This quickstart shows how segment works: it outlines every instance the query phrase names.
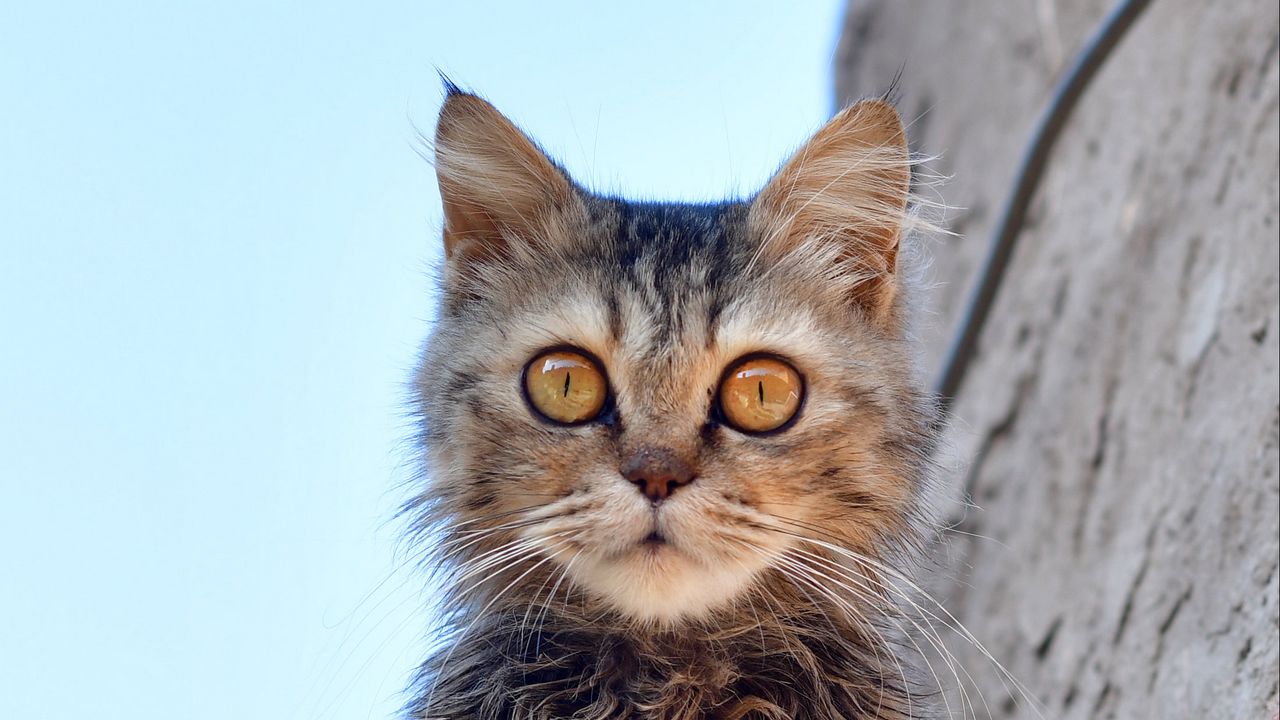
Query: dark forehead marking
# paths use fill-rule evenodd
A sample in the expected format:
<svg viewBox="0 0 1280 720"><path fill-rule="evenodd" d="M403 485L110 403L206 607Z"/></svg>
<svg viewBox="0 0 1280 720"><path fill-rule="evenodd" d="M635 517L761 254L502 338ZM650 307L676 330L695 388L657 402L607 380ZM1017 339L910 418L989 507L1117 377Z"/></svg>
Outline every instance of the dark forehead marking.
<svg viewBox="0 0 1280 720"><path fill-rule="evenodd" d="M620 302L617 287L611 285L605 291L608 329L611 339L616 342L621 336L621 315Z"/></svg>
<svg viewBox="0 0 1280 720"><path fill-rule="evenodd" d="M688 270L695 258L703 262L724 251L725 229L720 220L727 204L692 205L668 203L637 203L615 200L619 220L616 241L616 251L623 267L634 271L640 261L645 260L655 267L671 271Z"/></svg>
<svg viewBox="0 0 1280 720"><path fill-rule="evenodd" d="M611 283L626 286L646 303L657 331L658 350L665 348L681 334L691 298L705 299L700 311L708 315L705 319L708 327L713 326L724 303L728 285L746 252L745 210L742 202L695 204L630 202L611 198L598 198L598 212L612 220L612 230L603 242ZM617 292L614 286L606 296Z"/></svg>

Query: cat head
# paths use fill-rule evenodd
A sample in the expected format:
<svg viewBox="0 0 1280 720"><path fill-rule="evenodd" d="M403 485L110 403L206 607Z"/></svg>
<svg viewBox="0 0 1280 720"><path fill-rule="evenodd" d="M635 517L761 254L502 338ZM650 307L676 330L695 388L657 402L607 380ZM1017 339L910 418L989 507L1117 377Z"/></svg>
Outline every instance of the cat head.
<svg viewBox="0 0 1280 720"><path fill-rule="evenodd" d="M907 337L900 246L909 217L910 160L903 126L891 103L869 99L843 110L795 153L753 199L701 205L631 202L586 191L488 102L450 86L433 145L445 220L441 310L414 382L429 481L413 504L454 573L457 598L517 597L531 602L553 582L567 584L603 611L642 625L672 625L709 618L787 564L790 552L822 552L824 542L875 559L911 540L918 514L931 428L930 403L917 386Z"/></svg>

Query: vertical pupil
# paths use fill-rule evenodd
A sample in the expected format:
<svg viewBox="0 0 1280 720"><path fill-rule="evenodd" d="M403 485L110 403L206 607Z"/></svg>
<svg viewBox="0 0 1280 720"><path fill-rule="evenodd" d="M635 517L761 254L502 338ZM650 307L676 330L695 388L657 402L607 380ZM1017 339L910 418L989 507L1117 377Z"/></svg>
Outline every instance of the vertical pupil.
<svg viewBox="0 0 1280 720"><path fill-rule="evenodd" d="M570 388L571 378L571 373L566 370L566 375L564 383L563 392L563 397L567 397Z"/></svg>
<svg viewBox="0 0 1280 720"><path fill-rule="evenodd" d="M763 405L764 403L764 393L763 384L762 380L758 382L758 395L760 404Z"/></svg>

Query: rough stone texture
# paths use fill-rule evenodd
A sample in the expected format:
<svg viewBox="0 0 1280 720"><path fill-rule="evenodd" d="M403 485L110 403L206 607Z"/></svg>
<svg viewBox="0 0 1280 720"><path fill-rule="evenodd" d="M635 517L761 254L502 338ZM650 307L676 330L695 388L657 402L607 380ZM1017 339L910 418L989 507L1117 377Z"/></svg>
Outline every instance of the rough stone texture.
<svg viewBox="0 0 1280 720"><path fill-rule="evenodd" d="M980 509L958 512L935 590L942 601L1037 698L1045 718L1270 718L1277 711L1280 526L1280 237L1280 62L1277 58L1280 19L1275 0L1207 4L1193 0L1155 0L1084 96L1058 145L981 345L981 354L958 398L952 442L965 468L954 477L956 499L967 494ZM901 107L915 122L917 148L944 155L937 168L954 176L944 197L966 208L949 218L960 237L936 248L932 360L948 338L1027 138L1059 72L1108 7L1103 3L1002 3L854 0L839 55L838 93L845 98L878 92L905 62ZM989 661L952 633L949 644L998 717L1037 717L1030 705L1014 702ZM973 693L977 717L989 714Z"/></svg>

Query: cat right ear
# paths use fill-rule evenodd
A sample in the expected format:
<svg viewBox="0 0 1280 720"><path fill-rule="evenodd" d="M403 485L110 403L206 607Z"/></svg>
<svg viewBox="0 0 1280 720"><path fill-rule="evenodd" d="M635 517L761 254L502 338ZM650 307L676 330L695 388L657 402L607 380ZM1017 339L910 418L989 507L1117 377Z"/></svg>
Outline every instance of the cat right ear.
<svg viewBox="0 0 1280 720"><path fill-rule="evenodd" d="M528 137L484 99L462 91L446 80L447 96L438 120L434 144L436 169L445 217L444 240L446 258L451 262L506 257L512 241L536 242L547 233L547 224L577 198L572 181Z"/></svg>
<svg viewBox="0 0 1280 720"><path fill-rule="evenodd" d="M751 207L750 221L762 239L764 256L776 261L805 249L835 251L815 254L825 262L835 261L833 274L847 287L849 298L877 321L890 322L898 285L897 260L901 231L907 215L911 174L911 161L904 128L895 108L885 100L864 100L841 111L790 158L757 196Z"/></svg>

